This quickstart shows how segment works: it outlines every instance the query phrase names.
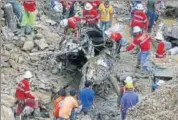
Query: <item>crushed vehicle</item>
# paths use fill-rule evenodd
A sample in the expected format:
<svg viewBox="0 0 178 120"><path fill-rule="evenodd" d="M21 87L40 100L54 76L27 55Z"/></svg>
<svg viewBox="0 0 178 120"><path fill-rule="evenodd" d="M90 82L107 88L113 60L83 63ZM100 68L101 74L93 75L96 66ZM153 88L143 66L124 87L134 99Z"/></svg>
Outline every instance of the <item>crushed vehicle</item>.
<svg viewBox="0 0 178 120"><path fill-rule="evenodd" d="M61 65L61 69L66 69L75 71L77 70L81 71L82 75L82 78L80 82L79 88L82 88L85 80L89 80L93 81L94 85L94 89L98 89L95 91L100 91L100 93L104 92L107 88L107 85L111 84L114 85L114 88L117 89L120 87L116 85L117 81L111 74L114 63L114 60L111 54L112 43L109 39L105 40L103 37L103 33L99 28L95 27L94 27L85 26L81 28L81 33L78 40L73 40L73 38L68 37L68 39L63 39L60 44L60 50L61 50L63 54L57 55L56 59L59 63ZM119 94L119 90L116 90L117 92Z"/></svg>

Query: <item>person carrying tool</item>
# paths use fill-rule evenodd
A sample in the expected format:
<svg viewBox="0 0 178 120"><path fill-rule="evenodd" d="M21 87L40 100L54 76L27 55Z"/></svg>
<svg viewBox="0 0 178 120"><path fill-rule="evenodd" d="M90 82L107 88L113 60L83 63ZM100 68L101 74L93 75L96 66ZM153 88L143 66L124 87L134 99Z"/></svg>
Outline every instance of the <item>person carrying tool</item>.
<svg viewBox="0 0 178 120"><path fill-rule="evenodd" d="M55 118L54 120L57 120L59 117L59 113L60 109L62 106L63 100L64 100L66 96L66 92L65 89L61 89L63 90L60 90L58 94L59 94L59 96L54 102L54 110L53 114Z"/></svg>
<svg viewBox="0 0 178 120"><path fill-rule="evenodd" d="M121 99L121 114L122 120L125 120L126 116L127 113L129 109L130 109L138 103L139 101L138 95L134 92L134 88L133 83L129 82L125 84L125 86L127 90L126 89L125 93Z"/></svg>
<svg viewBox="0 0 178 120"><path fill-rule="evenodd" d="M63 99L62 107L60 109L59 114L59 118L57 119L62 120L70 120L68 119L72 120L75 120L76 115L75 108L78 108L79 106L78 102L77 101L77 91L74 89L73 88L70 92L70 96L65 97L64 101Z"/></svg>
<svg viewBox="0 0 178 120"><path fill-rule="evenodd" d="M87 2L84 7L83 16L83 20L86 21L87 24L89 25L93 25L94 23L94 25L98 24L99 18L99 14L97 10L91 5L93 4L91 4L88 2Z"/></svg>
<svg viewBox="0 0 178 120"><path fill-rule="evenodd" d="M136 10L133 15L133 17L131 21L130 25L133 31L133 27L138 26L143 30L141 31L147 31L148 29L148 21L146 13L144 12L144 8L142 4L137 4L136 9Z"/></svg>
<svg viewBox="0 0 178 120"><path fill-rule="evenodd" d="M150 52L151 46L152 37L147 33L146 32L142 32L142 29L140 27L136 26L133 29L133 33L134 33L136 37L134 39L131 45L130 45L123 51L130 51L136 47L138 45L140 49L140 52L137 57L137 63L136 67L139 68L140 63L141 65L142 74L143 72L146 76L147 71L147 59Z"/></svg>
<svg viewBox="0 0 178 120"><path fill-rule="evenodd" d="M92 107L93 109L94 97L95 94L92 88L91 87L92 83L93 85L92 81L87 81L89 80L85 81L85 87L84 88L80 90L79 96L79 100L81 101L82 108L82 112L84 112L84 114L88 114L91 118L93 118L92 111L93 110Z"/></svg>
<svg viewBox="0 0 178 120"><path fill-rule="evenodd" d="M60 25L64 28L64 34L70 35L68 34L74 34L75 37L78 37L78 32L77 28L79 24L80 22L81 24L81 18L77 16L72 17L67 19L64 19L60 21Z"/></svg>
<svg viewBox="0 0 178 120"><path fill-rule="evenodd" d="M164 40L164 38L162 34L158 33L155 38L158 42L157 48L156 51L156 58L162 58L166 57L166 50Z"/></svg>
<svg viewBox="0 0 178 120"><path fill-rule="evenodd" d="M15 102L17 106L16 105L15 115L17 120L20 119L21 119L21 114L26 106L27 106L36 110L37 110L38 106L38 102L36 101L34 96L30 93L30 86L28 81L29 81L32 76L31 72L30 71L26 71L24 75L23 74L24 79L20 81L17 88L16 87L16 92L15 94L16 98L16 102Z"/></svg>
<svg viewBox="0 0 178 120"><path fill-rule="evenodd" d="M31 29L34 27L35 23L35 18L36 14L35 16L36 5L35 0L24 0L23 3L24 11L23 12L21 26L25 26L26 28L25 32L26 34L30 34L31 33Z"/></svg>

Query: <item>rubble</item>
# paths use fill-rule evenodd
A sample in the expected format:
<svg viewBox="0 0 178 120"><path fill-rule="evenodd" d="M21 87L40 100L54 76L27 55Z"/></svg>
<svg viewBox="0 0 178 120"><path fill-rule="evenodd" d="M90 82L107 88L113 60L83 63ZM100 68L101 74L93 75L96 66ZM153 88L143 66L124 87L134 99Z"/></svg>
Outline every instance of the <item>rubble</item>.
<svg viewBox="0 0 178 120"><path fill-rule="evenodd" d="M35 44L41 49L39 50L43 50L48 47L48 44L47 44L45 39L41 39L39 40L35 40Z"/></svg>
<svg viewBox="0 0 178 120"><path fill-rule="evenodd" d="M112 71L107 70L108 74L103 74L105 69L101 66L104 64L92 64L97 62L97 60L89 65L85 64L86 62L89 63L92 59L88 60L87 58L93 57L93 51L90 51L92 54L84 56L79 52L82 48L81 45L74 53L71 51L65 51L66 49L61 50L60 47L67 48L68 44L72 49L72 45L77 46L75 42L66 44L59 44L64 38L63 34L63 29L56 30L57 22L51 19L46 15L45 16L41 10L41 9L37 12L41 13L39 18L37 18L35 28L35 32L31 35L25 35L22 33L14 33L9 29L3 25L1 34L2 42L3 43L1 48L2 52L1 61L1 72L2 80L1 84L2 86L1 93L2 91L1 100L2 101L1 108L1 120L14 120L13 110L14 104L14 95L18 82L23 79L22 75L24 71L29 70L33 72L33 77L30 81L31 88L32 94L34 94L38 100L40 105L40 111L42 115L41 120L51 120L51 115L49 116L52 112L52 102L55 97L57 92L62 88L66 88L67 90L74 87L78 88L81 79L81 75L78 75L78 70L80 74L82 69L82 73L86 75L85 71L87 66L94 67L98 75L86 74L90 77L95 78L95 83L100 85L94 87L98 89L96 90L104 91L105 95L97 94L96 98L96 102L95 109L97 120L118 120L120 117L120 113L117 107L116 100L117 102L117 95L113 92L113 88L107 79L111 72L118 74L120 81L124 80L126 76L133 76L137 81L136 85L139 89L139 93L143 96L150 93L150 80L140 78L141 74L139 72L135 72L134 66L135 64L135 58L127 53L121 53L121 59L117 59L117 64L113 67ZM153 103L153 110L163 110L157 114L153 111L149 111L151 104L148 106L142 104L137 106L143 113L138 114L142 120L147 120L147 117L151 119L160 120L156 118L164 119L164 116L167 120L172 115L171 110L169 105L161 106L160 103L168 102L170 100L166 98L168 97L173 97L167 95L167 91L177 92L171 89L167 88L165 90L161 89L149 96L144 100L147 102ZM125 36L123 24L129 20L129 18L126 7L126 5L121 1L114 5L115 9L117 10L115 14L119 15L118 21L122 22L122 24L115 24L115 27ZM94 31L98 36L93 37L89 35L89 40L95 41L96 39L100 42L103 42L102 33L101 31L92 28L82 27L83 34L86 38L88 30ZM65 57L63 56L66 52L70 58L68 62L72 63L67 66L63 66L66 61ZM135 114L130 113L128 117L129 118L135 117L139 119ZM176 113L176 107L169 103L173 109L174 108ZM171 98L171 102L176 103L176 99L175 101ZM147 99L150 97L151 99L153 95L155 97L151 100ZM29 114L31 110L26 110L27 114ZM76 52L79 58L75 59ZM176 93L172 95L177 99ZM63 70L63 68L69 69L68 71ZM156 96L156 95L160 93L162 96ZM82 36L80 40L85 40ZM165 111L165 107L167 109L168 106L168 111ZM147 115L147 109L150 114ZM85 49L86 51L92 49ZM166 99L161 100L161 98L165 98ZM151 114L155 114L157 115L153 116ZM41 5L37 7L41 8ZM97 79L98 76L101 79ZM83 118L84 120L89 118ZM158 98L159 102L156 101ZM79 65L76 67L74 66ZM5 14L1 12L0 13Z"/></svg>
<svg viewBox="0 0 178 120"><path fill-rule="evenodd" d="M32 50L34 46L34 42L32 41L26 41L24 44L22 49L26 51L28 51Z"/></svg>
<svg viewBox="0 0 178 120"><path fill-rule="evenodd" d="M177 95L178 89L178 83L177 85L178 80L176 77L175 79L166 84L162 86L157 90L153 93L149 95L147 95L144 99L143 98L141 102L136 106L132 108L134 109L129 111L127 116L127 120L164 120L164 119L169 120L176 120L178 115L178 101L177 103L178 97L178 93Z"/></svg>

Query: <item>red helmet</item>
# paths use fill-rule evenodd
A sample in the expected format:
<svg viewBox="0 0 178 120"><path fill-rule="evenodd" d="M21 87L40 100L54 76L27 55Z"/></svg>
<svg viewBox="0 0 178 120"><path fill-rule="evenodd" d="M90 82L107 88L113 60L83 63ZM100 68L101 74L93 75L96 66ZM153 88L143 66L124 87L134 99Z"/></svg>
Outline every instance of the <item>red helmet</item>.
<svg viewBox="0 0 178 120"><path fill-rule="evenodd" d="M119 33L112 33L110 37L111 40L119 41L122 37L123 36Z"/></svg>

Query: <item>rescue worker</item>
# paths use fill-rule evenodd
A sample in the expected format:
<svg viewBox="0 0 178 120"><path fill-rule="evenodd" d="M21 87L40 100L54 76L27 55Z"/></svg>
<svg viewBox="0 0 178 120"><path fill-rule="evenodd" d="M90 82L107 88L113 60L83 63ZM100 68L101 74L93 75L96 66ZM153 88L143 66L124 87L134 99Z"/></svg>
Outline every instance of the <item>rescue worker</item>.
<svg viewBox="0 0 178 120"><path fill-rule="evenodd" d="M137 63L136 67L139 68L140 63L141 64L141 68L142 72L146 75L147 71L147 66L146 64L148 55L149 55L151 47L150 48L152 39L151 37L148 33L144 32L142 32L142 29L140 27L136 26L133 29L133 33L134 33L136 37L134 39L131 45L126 48L127 49L123 51L130 51L136 47L138 45L140 48L140 52L137 57Z"/></svg>
<svg viewBox="0 0 178 120"><path fill-rule="evenodd" d="M115 32L110 35L110 39L114 41L113 50L115 51L112 53L116 54L119 54L120 53L121 45L122 40L121 42L122 39L122 36L119 32Z"/></svg>
<svg viewBox="0 0 178 120"><path fill-rule="evenodd" d="M69 18L74 16L75 15L74 10L74 2L72 1L61 0L61 1L63 8L63 16L64 14L66 18Z"/></svg>
<svg viewBox="0 0 178 120"><path fill-rule="evenodd" d="M70 92L70 96L65 97L64 101L63 99L62 107L60 108L59 115L59 120L70 120L68 119L72 120L75 120L76 114L74 109L79 107L79 105L77 101L77 91L74 89L73 88Z"/></svg>
<svg viewBox="0 0 178 120"><path fill-rule="evenodd" d="M100 25L101 29L103 32L107 30L110 26L112 21L113 12L113 8L114 7L110 6L109 1L105 1L103 5L103 3L99 5L99 9L98 7L100 15Z"/></svg>
<svg viewBox="0 0 178 120"><path fill-rule="evenodd" d="M34 27L35 23L35 18L36 14L35 16L36 5L35 0L24 0L23 2L24 12L23 10L22 21L21 26L25 26L26 28L25 32L26 34L30 34L31 33L31 29Z"/></svg>
<svg viewBox="0 0 178 120"><path fill-rule="evenodd" d="M13 7L13 10L16 16L17 16L18 22L19 28L20 26L20 24L22 20L22 10L21 6L19 2L21 1L18 0L13 0L9 3L11 3Z"/></svg>
<svg viewBox="0 0 178 120"><path fill-rule="evenodd" d="M147 3L146 7L147 5L147 14L149 19L148 32L150 33L154 24L154 23L156 19L156 10L159 14L159 11L156 6L157 2L157 0L148 0Z"/></svg>
<svg viewBox="0 0 178 120"><path fill-rule="evenodd" d="M140 0L131 0L130 5L131 18L131 20L135 11L135 7L136 8L138 4L142 4L142 1Z"/></svg>
<svg viewBox="0 0 178 120"><path fill-rule="evenodd" d="M125 87L127 88L125 89L127 89L125 93L121 99L121 114L122 120L125 120L127 112L128 112L128 108L129 109L136 105L139 101L138 95L135 93L133 89L134 89L134 87L132 83L130 82L128 83L127 83Z"/></svg>
<svg viewBox="0 0 178 120"><path fill-rule="evenodd" d="M160 34L156 34L158 35L154 38L158 41L158 43L156 51L156 58L164 58L166 55L166 51L165 46L164 39L163 35L159 33Z"/></svg>
<svg viewBox="0 0 178 120"><path fill-rule="evenodd" d="M66 93L65 89L61 89L63 90L60 90L58 94L59 94L59 96L54 102L54 110L53 114L54 116L54 120L57 120L59 117L59 113L61 106L62 108L62 103L64 99L65 98L67 93Z"/></svg>
<svg viewBox="0 0 178 120"><path fill-rule="evenodd" d="M89 80L85 81L85 87L84 88L80 90L79 97L80 102L81 100L82 110L86 116L87 113L91 118L93 118L93 116L92 111L93 113L92 109L93 111L92 107L93 109L94 97L94 91L91 87L92 85L92 81L87 81Z"/></svg>
<svg viewBox="0 0 178 120"><path fill-rule="evenodd" d="M126 87L125 87L127 83L132 83L133 85L133 82L132 77L128 76L127 76L125 81L122 81L120 89L120 94L118 102L118 107L120 107L120 102L122 97L125 93L127 89ZM134 90L134 89L133 88L133 90Z"/></svg>
<svg viewBox="0 0 178 120"><path fill-rule="evenodd" d="M37 112L38 108L37 110L38 106L38 102L34 99L36 98L30 93L30 86L28 81L29 81L32 76L31 72L30 71L26 71L24 75L23 74L24 79L20 81L16 90L15 97L16 95L16 110L15 112L16 120L21 119L21 114L26 106L27 106L36 110Z"/></svg>
<svg viewBox="0 0 178 120"><path fill-rule="evenodd" d="M66 19L65 19L61 21L60 20L60 24L64 29L64 33L68 35L69 34L74 34L75 37L78 37L78 32L77 28L80 22L81 22L81 18L76 16Z"/></svg>
<svg viewBox="0 0 178 120"><path fill-rule="evenodd" d="M86 21L87 24L90 25L97 25L99 20L99 15L96 9L94 9L94 8L91 4L87 2L85 5L83 13L83 20Z"/></svg>
<svg viewBox="0 0 178 120"><path fill-rule="evenodd" d="M148 29L148 21L146 13L144 12L144 8L142 4L138 4L136 8L136 11L135 11L131 22L130 25L133 31L133 27L138 26L143 30L141 31L147 31Z"/></svg>

